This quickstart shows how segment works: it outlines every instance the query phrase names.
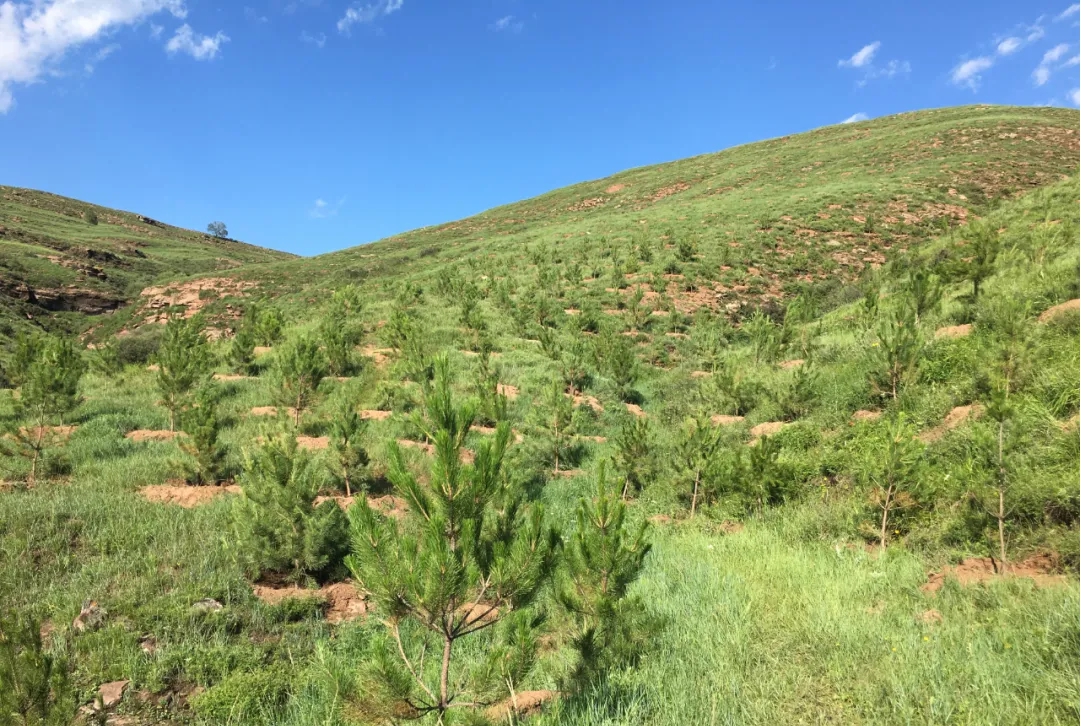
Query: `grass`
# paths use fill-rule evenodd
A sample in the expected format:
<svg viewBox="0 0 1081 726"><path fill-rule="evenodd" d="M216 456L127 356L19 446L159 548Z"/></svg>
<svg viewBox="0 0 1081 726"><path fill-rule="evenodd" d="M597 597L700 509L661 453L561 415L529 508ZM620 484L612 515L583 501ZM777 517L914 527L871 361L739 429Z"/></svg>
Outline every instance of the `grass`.
<svg viewBox="0 0 1081 726"><path fill-rule="evenodd" d="M408 310L431 352L448 350L459 396L471 395L479 335L461 322L472 292L499 381L519 388L508 417L525 441L511 448L509 467L567 536L600 462L614 456L618 429L631 418L607 362L606 332L630 341L638 371L631 396L648 415L657 472L631 503L631 519L651 518L654 549L634 592L663 627L647 639L638 668L616 671L587 693L566 695L533 720L537 723L604 724L765 723L965 724L1076 723L1078 715L1078 415L1081 341L1076 313L1041 322L1042 311L1079 296L1076 111L973 107L920 112L774 140L581 184L458 222L311 259L282 261L249 248L227 247L250 263L228 270L169 267L181 244L162 250L153 275L197 273L253 282L257 288L202 301L209 326L228 329L235 309L260 299L286 313L285 340L316 332L331 290L358 283L364 346L385 347L395 320ZM124 433L168 426L150 373L140 362L113 379L89 373L60 475L31 489L0 492L0 604L51 621L51 649L69 657L82 703L107 680L133 681L120 710L147 723L344 724L376 623L326 624L316 604L265 605L256 599L234 556L231 495L191 510L145 502L137 491L178 475L176 443L134 443ZM963 423L922 447L915 507L896 516L893 542L883 555L874 548L875 511L869 501L891 421L902 415L915 433L935 430L955 406L988 404L1008 337L1011 304L1020 308L1019 362L1011 395L1017 413L1007 431L1011 478L1007 529L1010 560L1053 554L1060 584L1005 577L965 587L950 578L936 595L921 591L929 572L994 552L993 528L985 513L997 429L987 415ZM748 389L743 421L723 428L725 461L747 450L755 424L782 421L778 462L783 494L769 507L719 482L694 521L688 518L689 483L671 463L685 418L735 412L734 402L700 374L716 364L741 376ZM885 314L904 297L909 271L929 265L943 274L943 301L921 319L919 373L893 401L869 382L881 371L874 325L862 309L867 289ZM371 422L365 439L379 475L388 441L413 435L407 415L417 404L417 385L404 381L400 355L383 366L366 357L350 382L323 381L320 400L299 427L306 435L325 435L337 399L351 391L365 408L393 408L390 419ZM561 367L546 350L554 341L565 353L584 345L585 391L604 408L576 407L575 432L606 441L579 440L569 461L581 474L551 477L534 411ZM241 471L244 451L280 425L249 410L274 403L271 349L257 377L218 384L228 475ZM964 258L981 223L994 230L1001 249L978 299L948 268ZM70 314L53 322L102 340L141 321L148 311L138 301L105 318ZM527 686L554 689L571 663L556 605L547 597L558 635ZM31 242L7 239L4 260L65 285L74 271L18 251ZM23 229L57 240L70 221L43 196ZM790 390L798 372L782 363L809 359L814 395L794 414ZM69 625L87 598L109 611L103 629L78 635ZM789 340L774 350L757 339L749 321L757 310L776 335L789 315ZM937 329L971 324L967 337L936 337ZM0 420L16 425L8 396L0 396ZM462 648L467 661L484 655L484 639ZM17 481L25 465L7 459L4 476ZM192 609L204 597L222 602L220 612ZM632 296L638 288L649 314L635 316ZM422 452L405 451L417 468L427 463ZM132 268L125 291L145 284ZM856 420L856 411L878 411L878 420ZM601 336L580 331L591 316Z"/></svg>

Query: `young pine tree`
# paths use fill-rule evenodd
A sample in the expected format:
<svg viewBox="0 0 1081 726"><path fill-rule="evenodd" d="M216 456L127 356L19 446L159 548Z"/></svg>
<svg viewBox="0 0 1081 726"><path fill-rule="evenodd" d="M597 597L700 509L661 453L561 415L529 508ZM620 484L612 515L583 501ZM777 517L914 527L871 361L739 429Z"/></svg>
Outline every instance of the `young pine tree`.
<svg viewBox="0 0 1081 726"><path fill-rule="evenodd" d="M389 479L409 505L408 521L402 525L373 511L363 499L350 509L352 552L346 565L380 611L385 637L375 644L375 662L361 674L363 701L356 705L374 719L414 719L432 715L437 723L446 723L451 709L481 709L515 689L533 665L539 619L532 615L529 606L551 576L560 535L545 524L541 506L523 504L522 493L509 484L502 465L511 429L505 421L499 424L496 435L478 446L473 464L462 464L462 448L474 416L472 405L457 406L452 399L447 361L444 355L436 360L434 384L425 392L427 435L436 449L430 477L419 480L408 468L398 447L391 443ZM488 645L487 668L473 669L459 663L459 642L496 626L505 636Z"/></svg>
<svg viewBox="0 0 1081 726"><path fill-rule="evenodd" d="M310 578L321 579L334 574L340 567L348 546L347 524L342 510L334 501L325 501L316 507L314 502L323 482L319 470L308 453L298 448L294 437L283 434L268 440L259 449L246 455L240 482L244 495L234 510L234 524L242 562L254 577L273 574L292 582L303 582Z"/></svg>
<svg viewBox="0 0 1081 726"><path fill-rule="evenodd" d="M934 312L938 307L942 298L942 288L939 278L928 269L924 267L918 267L910 273L905 284L905 292L907 300L913 311L915 325L919 326L922 318L929 312Z"/></svg>
<svg viewBox="0 0 1081 726"><path fill-rule="evenodd" d="M356 321L356 316L360 311L359 295L355 287L347 286L335 292L319 329L330 373L335 376L346 376L351 374L356 364L356 347L360 341L362 332Z"/></svg>
<svg viewBox="0 0 1081 726"><path fill-rule="evenodd" d="M614 458L614 466L623 483L621 497L625 501L632 490L636 492L641 491L647 482L651 481L656 471L649 423L646 418L636 418L624 422L616 438L616 450Z"/></svg>
<svg viewBox="0 0 1081 726"><path fill-rule="evenodd" d="M168 410L170 431L174 430L178 418L191 402L191 394L210 374L213 364L213 356L199 316L188 319L174 316L166 324L160 346L154 358L158 368L156 379L162 403Z"/></svg>
<svg viewBox="0 0 1081 726"><path fill-rule="evenodd" d="M216 484L220 479L226 451L219 441L220 425L217 413L217 392L207 383L195 394L195 404L185 410L181 416L181 429L187 435L178 439L178 445L187 458L182 464L189 482L193 484Z"/></svg>
<svg viewBox="0 0 1081 726"><path fill-rule="evenodd" d="M574 620L574 646L579 656L572 678L580 688L595 682L611 668L627 664L640 654L644 623L641 617L641 604L628 595L628 591L641 572L645 558L650 550L645 522L634 528L626 520L626 506L617 493L606 485L603 461L599 467L595 498L580 500L577 515L577 528L566 548L558 599Z"/></svg>
<svg viewBox="0 0 1081 726"><path fill-rule="evenodd" d="M722 433L719 427L715 427L707 420L699 418L686 420L680 430L676 451L676 466L686 480L690 480L691 486L690 498L691 502L690 517L695 517L703 476L707 474L714 463L720 450Z"/></svg>
<svg viewBox="0 0 1081 726"><path fill-rule="evenodd" d="M890 536L890 518L898 510L915 506L914 488L918 483L920 447L910 427L905 424L903 417L899 416L889 428L885 450L876 464L877 470L872 476L875 487L871 495L871 501L880 513L878 537L881 550L885 550Z"/></svg>
<svg viewBox="0 0 1081 726"><path fill-rule="evenodd" d="M545 442L545 451L555 473L559 473L561 461L565 462L566 456L574 442L575 427L573 420L574 402L564 394L562 386L558 381L553 381L545 390L543 397L534 414Z"/></svg>
<svg viewBox="0 0 1081 726"><path fill-rule="evenodd" d="M15 726L69 726L76 716L76 701L68 680L67 664L46 652L42 643L40 624L31 618L12 612L0 614L0 724Z"/></svg>
<svg viewBox="0 0 1081 726"><path fill-rule="evenodd" d="M354 399L346 398L341 401L331 422L328 464L332 477L345 491L347 497L352 497L354 489L358 484L364 486L367 482L369 459L368 454L362 443L362 439L367 429L368 421L358 416Z"/></svg>
<svg viewBox="0 0 1081 726"><path fill-rule="evenodd" d="M1014 408L1009 399L1009 389L1005 384L996 387L987 406L988 415L996 424L994 464L993 474L991 478L992 502L986 509L996 522L999 554L1000 561L1004 566L1007 562L1006 541L1006 520L1010 513L1007 503L1007 494L1010 486L1011 474L1009 467L1007 444L1008 428L1014 417Z"/></svg>
<svg viewBox="0 0 1081 726"><path fill-rule="evenodd" d="M286 346L278 353L275 379L279 405L293 409L294 424L299 426L302 412L311 407L317 396L319 384L327 374L326 360L316 340L310 337L303 337Z"/></svg>
<svg viewBox="0 0 1081 726"><path fill-rule="evenodd" d="M255 357L254 352L256 341L256 333L251 324L245 319L236 330L227 353L227 360L231 368L239 374L244 375L252 375L255 371Z"/></svg>
<svg viewBox="0 0 1081 726"><path fill-rule="evenodd" d="M879 370L884 379L886 390L893 400L896 400L903 386L917 376L920 357L923 349L923 343L911 310L908 306L902 306L880 322L877 332L877 346L875 350L880 366Z"/></svg>

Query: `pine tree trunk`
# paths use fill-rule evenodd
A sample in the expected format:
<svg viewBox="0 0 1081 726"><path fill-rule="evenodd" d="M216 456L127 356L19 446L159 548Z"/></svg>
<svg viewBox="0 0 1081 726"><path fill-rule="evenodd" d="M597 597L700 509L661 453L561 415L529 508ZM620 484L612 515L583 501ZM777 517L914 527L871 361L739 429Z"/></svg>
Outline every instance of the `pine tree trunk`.
<svg viewBox="0 0 1081 726"><path fill-rule="evenodd" d="M998 437L999 480L998 493L998 510L997 514L999 543L1000 551L1000 559L1005 566L1006 561L1006 550L1004 532L1005 506L1004 507L1005 489L1005 472L1003 464L1003 446L1004 424L1000 422Z"/></svg>
<svg viewBox="0 0 1081 726"><path fill-rule="evenodd" d="M452 640L450 636L444 635L444 643L443 656L440 677L439 710L439 718L441 723L443 714L449 706L448 691L449 685L449 670L451 658Z"/></svg>
<svg viewBox="0 0 1081 726"><path fill-rule="evenodd" d="M888 518L891 502L893 487L892 482L886 492L886 496L884 501L880 532L880 547L883 552L886 548L887 534Z"/></svg>
<svg viewBox="0 0 1081 726"><path fill-rule="evenodd" d="M695 478L692 496L691 517L695 516L700 476L700 470L696 469Z"/></svg>

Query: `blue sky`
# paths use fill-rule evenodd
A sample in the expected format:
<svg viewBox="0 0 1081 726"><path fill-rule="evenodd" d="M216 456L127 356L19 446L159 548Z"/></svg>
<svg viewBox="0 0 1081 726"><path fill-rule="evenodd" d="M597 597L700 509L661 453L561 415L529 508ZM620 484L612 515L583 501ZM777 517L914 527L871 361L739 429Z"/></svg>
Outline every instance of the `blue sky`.
<svg viewBox="0 0 1081 726"><path fill-rule="evenodd" d="M199 229L220 218L237 239L307 255L352 246L421 226L449 221L575 182L829 124L923 108L975 103L1078 106L1078 4L981 1L880 3L571 1L301 0L0 0L0 183L43 189Z"/></svg>

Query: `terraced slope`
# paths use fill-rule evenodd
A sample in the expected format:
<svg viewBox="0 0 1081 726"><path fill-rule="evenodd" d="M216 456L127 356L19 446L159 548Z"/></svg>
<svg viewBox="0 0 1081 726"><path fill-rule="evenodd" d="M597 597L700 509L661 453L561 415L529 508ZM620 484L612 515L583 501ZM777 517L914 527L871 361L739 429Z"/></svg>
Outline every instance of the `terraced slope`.
<svg viewBox="0 0 1081 726"><path fill-rule="evenodd" d="M164 275L170 277L230 269L247 264L289 259L294 256L231 240L220 240L205 234L168 225L138 214L110 209L48 193L0 185L0 324L8 334L12 325L34 320L48 327L82 328L90 324L92 317L118 309L137 296L141 290Z"/></svg>

